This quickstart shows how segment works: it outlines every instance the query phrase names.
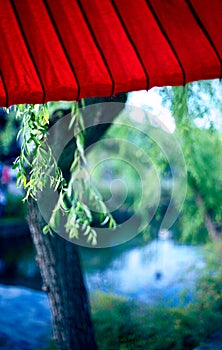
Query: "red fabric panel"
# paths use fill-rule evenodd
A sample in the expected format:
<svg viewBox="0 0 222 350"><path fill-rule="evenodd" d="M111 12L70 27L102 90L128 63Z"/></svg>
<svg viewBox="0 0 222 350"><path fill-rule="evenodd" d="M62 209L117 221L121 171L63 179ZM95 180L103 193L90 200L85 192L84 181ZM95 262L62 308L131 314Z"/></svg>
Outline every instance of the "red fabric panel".
<svg viewBox="0 0 222 350"><path fill-rule="evenodd" d="M112 90L112 82L109 74L98 49L97 48L94 42L89 29L86 23L79 7L76 1L62 0L49 0L48 3L62 39L69 56L75 67L80 85L80 97L88 97L95 96L110 95Z"/></svg>
<svg viewBox="0 0 222 350"><path fill-rule="evenodd" d="M184 0L173 0L169 1L155 0L150 0L151 3L173 45L178 54L184 68L186 77L186 82L203 79L209 79L221 76L220 75L220 63L208 40L207 39L201 29L196 22L188 6ZM205 2L202 1L202 6L205 6Z"/></svg>
<svg viewBox="0 0 222 350"><path fill-rule="evenodd" d="M221 59L222 59L222 1L220 0L215 0L205 1L203 4L203 0L193 0L191 1L190 1L198 14L208 33L216 47Z"/></svg>
<svg viewBox="0 0 222 350"><path fill-rule="evenodd" d="M178 85L195 80L217 78L221 77L222 43L222 0L216 0L99 0L0 0L0 75L0 105L20 103L39 103L50 100L72 100L83 97L102 96L107 96L123 91L139 90L154 86Z"/></svg>
<svg viewBox="0 0 222 350"><path fill-rule="evenodd" d="M9 1L0 1L0 12L1 16L0 21L0 70L4 78L8 94L8 101L5 101L4 105L8 104L9 105L19 103L41 103L43 98L42 89L39 80L25 44L23 39L17 22ZM0 100L5 97L0 96Z"/></svg>
<svg viewBox="0 0 222 350"><path fill-rule="evenodd" d="M111 0L103 0L101 5L101 0L87 1L89 0L81 0L82 6L87 14L90 25L98 41L99 45L102 49L107 63L110 68L115 83L114 86L114 94L124 91L130 91L134 89L147 89L146 78L143 69L138 59L137 55L129 41L126 34L110 1Z"/></svg>
<svg viewBox="0 0 222 350"><path fill-rule="evenodd" d="M131 1L130 6L127 6L127 1L115 0L116 5L133 41L134 42L147 70L150 80L149 87L165 85L166 81L168 85L179 85L183 84L183 78L181 70L176 58L156 22L149 8L144 0Z"/></svg>
<svg viewBox="0 0 222 350"><path fill-rule="evenodd" d="M1 75L0 76L0 106L5 106L7 104L6 99L5 91L4 86Z"/></svg>
<svg viewBox="0 0 222 350"><path fill-rule="evenodd" d="M39 71L41 79L45 89L45 101L49 101L61 99L75 100L77 97L78 90L76 81L61 46L47 12L42 0L35 1L31 0L13 0L26 35L27 41Z"/></svg>

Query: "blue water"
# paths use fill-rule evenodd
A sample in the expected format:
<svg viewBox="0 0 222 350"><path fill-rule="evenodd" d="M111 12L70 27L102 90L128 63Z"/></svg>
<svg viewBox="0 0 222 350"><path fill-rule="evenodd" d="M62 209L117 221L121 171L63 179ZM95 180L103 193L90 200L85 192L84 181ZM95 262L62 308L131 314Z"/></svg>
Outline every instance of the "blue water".
<svg viewBox="0 0 222 350"><path fill-rule="evenodd" d="M40 349L49 343L49 339L52 338L51 318L49 309L49 305L47 297L44 293L25 288L0 286L0 349L9 350L35 350Z"/></svg>
<svg viewBox="0 0 222 350"><path fill-rule="evenodd" d="M143 247L134 248L118 257L103 271L97 271L86 275L86 281L90 290L98 289L106 292L110 292L129 297L137 298L137 300L150 303L169 301L175 297L178 299L178 293L185 288L190 295L198 272L204 265L203 255L200 247L196 247L176 244L171 240L157 240Z"/></svg>

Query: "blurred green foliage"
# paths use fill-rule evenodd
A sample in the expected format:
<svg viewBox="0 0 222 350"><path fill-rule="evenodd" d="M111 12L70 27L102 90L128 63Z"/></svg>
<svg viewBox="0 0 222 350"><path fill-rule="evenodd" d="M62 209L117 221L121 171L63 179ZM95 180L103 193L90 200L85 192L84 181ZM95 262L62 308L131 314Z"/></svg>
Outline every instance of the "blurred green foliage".
<svg viewBox="0 0 222 350"><path fill-rule="evenodd" d="M6 111L2 108L1 107L0 134L0 161L4 157L10 156L11 147L15 144L15 141L18 129L18 124L16 120L16 115L13 109L9 109L7 114Z"/></svg>
<svg viewBox="0 0 222 350"><path fill-rule="evenodd" d="M185 159L187 168L187 181L188 187L187 196L180 216L178 222L178 238L183 242L196 244L205 242L212 239L222 232L222 145L221 122L220 122L222 110L222 87L220 81L202 81L189 84L185 87L165 88L162 92L163 100L168 104L176 123L176 133L180 139L181 145Z"/></svg>
<svg viewBox="0 0 222 350"><path fill-rule="evenodd" d="M94 146L94 151L89 154L89 163L100 164L93 171L93 178L104 197L112 206L116 195L116 203L121 202L121 190L124 194L126 186L127 194L120 207L121 211L136 212L142 216L142 220L149 221L153 218L150 224L146 229L144 233L147 239L155 237L170 201L173 181L171 165L167 158L166 154L152 136L155 132L159 140L165 138L166 145L170 142L170 138L175 137L182 150L187 168L187 195L182 210L177 209L176 200L170 203L178 212L178 219L172 228L175 238L183 242L195 244L207 242L222 232L222 136L221 132L222 94L222 84L218 81L202 81L189 84L184 87L169 87L159 89L159 93L162 97L163 104L167 106L174 118L176 127L174 134L168 134L156 117L140 107L133 118L127 109L121 114L107 132L103 141ZM121 183L115 183L114 179L120 179L125 184L121 189ZM141 197L145 198L146 202L141 204ZM110 183L114 180L114 186L110 188ZM109 158L114 155L115 159Z"/></svg>
<svg viewBox="0 0 222 350"><path fill-rule="evenodd" d="M16 195L9 192L8 191L7 198L7 203L4 210L4 218L8 219L13 218L24 219L22 220L26 219L27 211L27 204L22 201L23 197L23 195Z"/></svg>

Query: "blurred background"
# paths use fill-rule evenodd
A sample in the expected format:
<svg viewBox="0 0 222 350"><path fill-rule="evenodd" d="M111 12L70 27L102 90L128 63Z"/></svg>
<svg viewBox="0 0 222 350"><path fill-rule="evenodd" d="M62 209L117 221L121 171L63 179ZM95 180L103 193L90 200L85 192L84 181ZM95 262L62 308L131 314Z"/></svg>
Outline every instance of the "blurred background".
<svg viewBox="0 0 222 350"><path fill-rule="evenodd" d="M133 216L140 220L141 230L132 234L134 238L116 247L97 249L79 247L87 287L89 291L95 332L99 349L149 349L153 350L176 349L193 349L205 341L216 349L222 348L222 340L219 331L222 327L222 268L221 264L222 250L221 238L222 220L222 139L221 133L222 93L221 83L217 81L191 83L185 88L159 88L129 94L126 108L121 113L101 141L97 143L87 157L92 179L99 190L117 223L121 225ZM0 349L54 349L48 300L45 293L41 291L42 281L35 260L35 254L26 220L27 206L22 200L25 192L16 186L16 172L13 168L13 163L20 152L21 140L17 135L20 126L12 106L7 113L0 108L0 323ZM54 103L48 106L52 111L68 107L63 103ZM172 223L171 227L164 228L162 224L167 211ZM176 154L183 154L185 166L173 159ZM186 183L179 181L187 173ZM161 147L160 139L165 139L165 146ZM123 230L129 230L129 226L123 226ZM171 145L172 136L176 138ZM131 106L139 106L136 110Z"/></svg>

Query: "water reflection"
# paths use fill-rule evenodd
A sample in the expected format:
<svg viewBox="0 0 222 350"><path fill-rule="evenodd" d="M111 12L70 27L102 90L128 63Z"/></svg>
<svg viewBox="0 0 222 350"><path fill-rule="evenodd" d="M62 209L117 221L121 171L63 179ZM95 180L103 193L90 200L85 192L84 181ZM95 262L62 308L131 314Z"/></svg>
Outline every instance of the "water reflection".
<svg viewBox="0 0 222 350"><path fill-rule="evenodd" d="M203 256L199 247L187 246L175 244L172 240L159 240L142 247L133 248L126 252L121 253L121 255L115 258L109 266L103 271L98 270L90 273L86 273L86 278L87 284L90 290L95 289L99 289L105 292L110 292L130 297L134 297L145 302L152 302L162 300L176 295L178 291L185 287L191 289L195 280L197 269L204 267Z"/></svg>
<svg viewBox="0 0 222 350"><path fill-rule="evenodd" d="M120 246L111 248L101 249L92 249L82 248L80 249L87 286L90 291L98 289L105 292L114 293L146 302L163 301L175 296L181 290L185 287L191 290L193 286L198 269L204 266L203 257L201 248L176 244L173 240L163 237L146 245L140 236L135 239ZM4 284L25 286L34 289L41 289L42 282L34 257L35 256L30 237L26 236L17 238L13 237L5 239L1 238L0 253L0 283Z"/></svg>

